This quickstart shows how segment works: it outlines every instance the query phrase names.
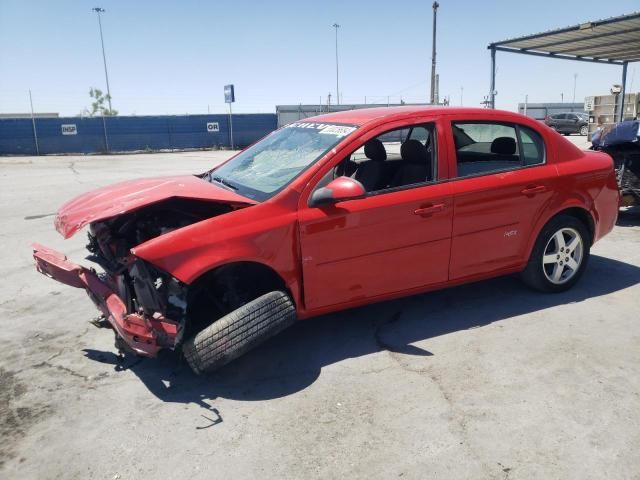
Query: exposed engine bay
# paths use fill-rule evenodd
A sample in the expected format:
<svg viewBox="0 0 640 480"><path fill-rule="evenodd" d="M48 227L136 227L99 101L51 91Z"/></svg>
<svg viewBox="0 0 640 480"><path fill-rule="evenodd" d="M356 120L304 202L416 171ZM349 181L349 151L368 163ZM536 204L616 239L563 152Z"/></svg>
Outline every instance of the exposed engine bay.
<svg viewBox="0 0 640 480"><path fill-rule="evenodd" d="M89 230L87 248L90 253L87 259L96 263L105 271L99 275L100 279L111 287L125 303L127 312L138 315L142 318L155 318L160 321L171 321L177 324L177 336L173 338L163 338L161 330L156 342L161 346L172 347L180 343L186 329L188 288L183 283L145 261L132 255L130 250L137 245L180 228L232 211L232 207L226 204L181 198L173 198L114 218L92 223Z"/></svg>
<svg viewBox="0 0 640 480"><path fill-rule="evenodd" d="M174 198L107 220L90 224L88 250L95 255L89 258L103 267L107 272L112 274L119 273L128 266L130 259L130 249L147 241L180 228L232 211L232 207L226 204L207 202L191 199Z"/></svg>

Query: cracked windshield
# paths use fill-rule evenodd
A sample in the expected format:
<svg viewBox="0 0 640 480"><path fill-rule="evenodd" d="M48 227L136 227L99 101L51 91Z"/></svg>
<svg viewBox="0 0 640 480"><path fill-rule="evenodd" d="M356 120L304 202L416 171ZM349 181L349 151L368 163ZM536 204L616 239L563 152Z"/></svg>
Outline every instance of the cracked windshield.
<svg viewBox="0 0 640 480"><path fill-rule="evenodd" d="M275 132L212 172L210 177L212 182L220 184L240 194L259 201L265 200L281 189L338 143L357 128L353 126L324 123L294 123Z"/></svg>

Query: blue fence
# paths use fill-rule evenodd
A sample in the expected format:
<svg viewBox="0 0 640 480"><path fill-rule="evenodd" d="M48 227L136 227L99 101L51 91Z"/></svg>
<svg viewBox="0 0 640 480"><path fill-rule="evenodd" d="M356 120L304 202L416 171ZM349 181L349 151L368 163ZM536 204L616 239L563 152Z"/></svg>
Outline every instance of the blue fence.
<svg viewBox="0 0 640 480"><path fill-rule="evenodd" d="M149 150L231 147L231 137L229 127L229 115L216 115L156 116L130 116L82 118L78 117L42 118L35 118L35 136L31 119L0 119L0 155L8 155L15 154L36 155L36 136L40 154L75 153L98 153ZM245 147L276 129L277 122L275 114L233 114L233 139L235 147Z"/></svg>

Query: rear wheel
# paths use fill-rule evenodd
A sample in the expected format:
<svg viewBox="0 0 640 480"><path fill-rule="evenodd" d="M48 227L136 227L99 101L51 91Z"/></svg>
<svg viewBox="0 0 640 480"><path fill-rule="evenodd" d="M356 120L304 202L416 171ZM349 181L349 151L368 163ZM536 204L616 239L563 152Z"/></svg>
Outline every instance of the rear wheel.
<svg viewBox="0 0 640 480"><path fill-rule="evenodd" d="M588 231L584 224L573 216L561 215L551 220L542 230L537 240L526 268L522 273L522 279L526 284L535 289L547 292L560 292L569 289L579 280L585 269L590 253L590 239Z"/></svg>
<svg viewBox="0 0 640 480"><path fill-rule="evenodd" d="M583 136L587 136L588 134L588 127L585 125L580 128L579 134Z"/></svg>
<svg viewBox="0 0 640 480"><path fill-rule="evenodd" d="M195 373L211 372L235 359L292 324L296 318L295 307L288 294L282 291L274 291L263 295L224 316L186 341L183 346L183 352L187 361Z"/></svg>

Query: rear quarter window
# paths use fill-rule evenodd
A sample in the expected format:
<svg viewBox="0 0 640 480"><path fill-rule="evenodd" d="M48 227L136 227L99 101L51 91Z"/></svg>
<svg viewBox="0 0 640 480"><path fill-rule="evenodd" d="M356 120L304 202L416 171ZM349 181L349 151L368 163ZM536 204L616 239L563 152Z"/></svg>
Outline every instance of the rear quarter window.
<svg viewBox="0 0 640 480"><path fill-rule="evenodd" d="M522 157L523 165L526 166L545 163L545 148L543 139L537 132L527 127L521 127L519 128L520 132L520 137L522 145Z"/></svg>

